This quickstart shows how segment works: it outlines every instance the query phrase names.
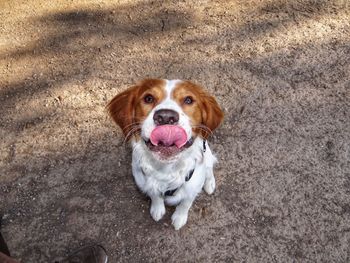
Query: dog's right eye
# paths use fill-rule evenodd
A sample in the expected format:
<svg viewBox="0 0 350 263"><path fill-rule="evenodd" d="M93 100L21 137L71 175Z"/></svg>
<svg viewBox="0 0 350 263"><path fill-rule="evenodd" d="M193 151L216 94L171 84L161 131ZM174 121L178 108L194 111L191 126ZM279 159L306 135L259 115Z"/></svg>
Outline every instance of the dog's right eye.
<svg viewBox="0 0 350 263"><path fill-rule="evenodd" d="M148 104L153 103L155 99L154 98L152 95L148 94L144 97L144 102Z"/></svg>
<svg viewBox="0 0 350 263"><path fill-rule="evenodd" d="M184 103L188 105L189 105L193 103L194 101L192 97L191 96L187 96L186 98L185 96Z"/></svg>

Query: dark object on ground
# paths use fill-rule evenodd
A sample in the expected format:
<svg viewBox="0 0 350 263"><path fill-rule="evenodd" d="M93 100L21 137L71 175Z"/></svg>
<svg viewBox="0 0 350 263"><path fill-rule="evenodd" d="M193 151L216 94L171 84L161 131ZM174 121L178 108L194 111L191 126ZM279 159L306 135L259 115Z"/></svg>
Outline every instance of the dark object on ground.
<svg viewBox="0 0 350 263"><path fill-rule="evenodd" d="M108 262L108 258L107 254L105 250L102 246L98 245L91 245L93 246L88 246L80 249L73 253L65 259L58 263L106 263Z"/></svg>
<svg viewBox="0 0 350 263"><path fill-rule="evenodd" d="M105 250L102 246L98 245L90 245L92 246L87 246L80 249L74 252L61 262L55 262L58 263L108 263L108 258L107 254ZM10 253L7 245L0 232L0 263L19 263L10 257ZM2 217L0 217L0 231L1 229L1 221Z"/></svg>
<svg viewBox="0 0 350 263"><path fill-rule="evenodd" d="M8 247L3 238L1 232L0 233L0 252L6 254L8 256L10 256L10 253ZM1 231L2 215L0 218L0 231ZM0 260L2 260L1 255L0 256Z"/></svg>
<svg viewBox="0 0 350 263"><path fill-rule="evenodd" d="M0 233L0 263L19 263L10 257L10 253L7 245L1 233L1 232ZM0 231L1 231L1 226L2 216L0 216Z"/></svg>

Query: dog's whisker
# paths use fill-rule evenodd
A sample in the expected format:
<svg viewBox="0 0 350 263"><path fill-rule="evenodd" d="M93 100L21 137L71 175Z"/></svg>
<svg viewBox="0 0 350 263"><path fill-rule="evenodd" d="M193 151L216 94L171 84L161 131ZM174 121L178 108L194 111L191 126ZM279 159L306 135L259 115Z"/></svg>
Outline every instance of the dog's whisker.
<svg viewBox="0 0 350 263"><path fill-rule="evenodd" d="M123 131L128 129L129 128L134 126L135 125L139 126L141 123L142 122L134 122L130 124L129 124L125 126L124 125Z"/></svg>
<svg viewBox="0 0 350 263"><path fill-rule="evenodd" d="M128 133L129 135L131 131L132 132L138 129L141 129L141 127L137 125L129 127L127 135Z"/></svg>
<svg viewBox="0 0 350 263"><path fill-rule="evenodd" d="M133 126L135 127L130 127L125 136L125 140L129 140L130 138L136 131L141 130L141 127L137 126Z"/></svg>
<svg viewBox="0 0 350 263"><path fill-rule="evenodd" d="M141 127L139 126L134 126L136 127L132 127L128 132L125 137L124 142L125 143L129 140L131 136L136 135L136 134L141 132Z"/></svg>
<svg viewBox="0 0 350 263"><path fill-rule="evenodd" d="M203 125L193 125L193 127L198 129L206 133L206 134L211 136L212 134L213 136L213 133L207 126Z"/></svg>

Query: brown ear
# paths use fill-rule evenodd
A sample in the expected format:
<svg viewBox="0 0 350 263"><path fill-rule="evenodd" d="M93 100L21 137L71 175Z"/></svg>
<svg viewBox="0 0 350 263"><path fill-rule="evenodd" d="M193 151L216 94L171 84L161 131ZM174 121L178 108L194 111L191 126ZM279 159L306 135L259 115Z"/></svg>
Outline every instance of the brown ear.
<svg viewBox="0 0 350 263"><path fill-rule="evenodd" d="M205 92L204 96L202 98L202 103L203 108L202 113L202 123L213 132L221 123L223 119L224 115L223 111L222 111L214 97L210 95ZM202 135L206 140L209 137L210 133L206 132L202 133Z"/></svg>
<svg viewBox="0 0 350 263"><path fill-rule="evenodd" d="M138 86L134 86L129 88L123 92L119 94L112 99L107 106L110 115L113 119L119 126L122 130L125 136L127 136L129 132L132 128L132 124L134 121L134 107L133 107L135 99L135 95L138 89Z"/></svg>

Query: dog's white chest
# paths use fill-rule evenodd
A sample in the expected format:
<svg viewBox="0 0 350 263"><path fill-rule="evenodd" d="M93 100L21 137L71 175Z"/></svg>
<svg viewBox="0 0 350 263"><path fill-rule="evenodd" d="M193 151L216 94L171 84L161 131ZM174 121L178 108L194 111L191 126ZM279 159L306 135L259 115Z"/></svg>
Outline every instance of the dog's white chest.
<svg viewBox="0 0 350 263"><path fill-rule="evenodd" d="M133 143L133 158L132 162L133 170L133 175L138 186L141 190L147 193L154 192L164 193L169 190L173 190L182 186L186 181L185 179L189 172L195 168L196 160L203 158L199 147L193 147L184 155L175 162L171 163L163 163L154 159L149 151L145 150L140 143Z"/></svg>
<svg viewBox="0 0 350 263"><path fill-rule="evenodd" d="M162 167L154 167L146 163L140 163L140 168L145 179L145 183L143 187L147 189L156 189L161 193L181 187L185 182L186 177L189 172L187 167L193 167L194 169L194 165L189 161L185 161L180 163L176 163L176 165L170 165Z"/></svg>

